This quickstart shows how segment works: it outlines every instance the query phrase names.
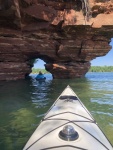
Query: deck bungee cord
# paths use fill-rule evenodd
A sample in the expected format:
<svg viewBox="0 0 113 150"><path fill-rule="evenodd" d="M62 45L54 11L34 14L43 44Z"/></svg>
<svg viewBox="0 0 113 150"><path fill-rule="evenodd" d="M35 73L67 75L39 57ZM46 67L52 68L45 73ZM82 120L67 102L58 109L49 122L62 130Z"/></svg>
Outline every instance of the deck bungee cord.
<svg viewBox="0 0 113 150"><path fill-rule="evenodd" d="M39 150L48 150L53 149L67 147L65 148L70 147L75 148L79 150L87 150L89 149L85 149L80 147L69 145L58 145L60 146L49 147L42 149Z"/></svg>
<svg viewBox="0 0 113 150"><path fill-rule="evenodd" d="M88 120L96 123L96 120L92 120L84 116L80 115L76 113L70 112L64 112L57 114L47 117L48 118L43 118L42 121L48 119L59 115L68 113L79 116L80 117L82 117Z"/></svg>
<svg viewBox="0 0 113 150"><path fill-rule="evenodd" d="M100 141L86 130L85 129L81 127L77 124L74 122L86 122L93 123L97 125L96 121L95 120L93 121L83 116L80 117L82 117L89 120L89 121L75 120L61 119L60 118L50 119L51 118L54 116L61 115L61 112L60 114L57 114L49 117L45 119L42 120L44 121L55 120L60 121L58 120L69 121L65 123L60 126L59 126L56 128L50 131L38 139L33 143L31 143L33 144L29 146L26 150L27 150L37 142L43 138L48 134L61 127L67 124L72 123L74 124L86 132L101 144L108 150L110 149L108 148ZM79 115L72 112L65 112L63 113L62 114L71 113L77 115ZM84 150L87 150L79 147L78 147L74 147L76 148ZM49 149L51 148L47 148L45 149L41 149L39 150L44 150ZM54 148L56 147L51 147ZM64 146L65 148L65 145Z"/></svg>

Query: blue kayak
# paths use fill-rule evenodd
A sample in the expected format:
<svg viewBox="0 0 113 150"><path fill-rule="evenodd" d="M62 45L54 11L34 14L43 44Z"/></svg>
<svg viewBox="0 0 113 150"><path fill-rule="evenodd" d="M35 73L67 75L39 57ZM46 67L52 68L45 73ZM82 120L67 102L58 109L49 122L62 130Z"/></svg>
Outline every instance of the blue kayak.
<svg viewBox="0 0 113 150"><path fill-rule="evenodd" d="M36 78L37 81L45 81L46 79L46 77L42 78Z"/></svg>
<svg viewBox="0 0 113 150"><path fill-rule="evenodd" d="M39 81L45 81L46 77L45 77L43 76L45 75L41 74L42 75L38 74L35 79Z"/></svg>

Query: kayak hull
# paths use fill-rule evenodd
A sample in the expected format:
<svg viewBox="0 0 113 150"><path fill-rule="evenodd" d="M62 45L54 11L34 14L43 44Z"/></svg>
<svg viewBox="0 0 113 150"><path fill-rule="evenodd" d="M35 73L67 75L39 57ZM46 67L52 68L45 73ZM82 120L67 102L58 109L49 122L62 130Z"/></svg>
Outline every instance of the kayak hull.
<svg viewBox="0 0 113 150"><path fill-rule="evenodd" d="M65 89L54 103L45 116L40 123L38 127L33 134L25 146L23 150L47 150L51 149L60 150L60 149L65 150L76 150L80 149L85 150L104 150L108 149L109 150L113 150L112 146L106 137L103 133L98 126L96 122L85 106L83 104L74 92L68 85ZM63 132L63 128L65 128L65 126L71 126L76 132L78 134L76 139L74 140L65 139L65 137L61 138L62 137L61 132Z"/></svg>
<svg viewBox="0 0 113 150"><path fill-rule="evenodd" d="M42 78L36 78L37 81L45 81L46 79L46 77Z"/></svg>

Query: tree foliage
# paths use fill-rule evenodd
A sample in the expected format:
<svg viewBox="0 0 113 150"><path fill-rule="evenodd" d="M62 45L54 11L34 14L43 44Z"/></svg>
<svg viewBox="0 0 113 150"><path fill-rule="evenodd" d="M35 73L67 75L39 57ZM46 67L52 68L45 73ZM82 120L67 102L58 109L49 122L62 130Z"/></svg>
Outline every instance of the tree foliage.
<svg viewBox="0 0 113 150"><path fill-rule="evenodd" d="M113 66L91 66L91 69L90 67L89 72L113 72Z"/></svg>
<svg viewBox="0 0 113 150"><path fill-rule="evenodd" d="M40 70L43 74L46 73L50 73L48 72L44 69L42 69L32 68L32 73L34 74L38 74Z"/></svg>

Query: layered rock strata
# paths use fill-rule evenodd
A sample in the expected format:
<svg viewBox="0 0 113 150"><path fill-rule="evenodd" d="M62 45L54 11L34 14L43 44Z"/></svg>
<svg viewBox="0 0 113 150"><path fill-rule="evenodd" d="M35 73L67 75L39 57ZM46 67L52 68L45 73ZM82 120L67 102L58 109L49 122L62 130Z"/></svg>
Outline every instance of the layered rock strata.
<svg viewBox="0 0 113 150"><path fill-rule="evenodd" d="M106 55L112 47L109 45L110 41L113 36L113 2L111 1L97 2L92 0L88 1L70 0L72 1L60 0L21 0L2 0L0 3L0 80L14 80L23 79L31 73L31 69L33 66L32 60L39 58L46 62L45 69L53 74L53 78L71 78L80 77L84 76L90 67L90 61L97 57Z"/></svg>

